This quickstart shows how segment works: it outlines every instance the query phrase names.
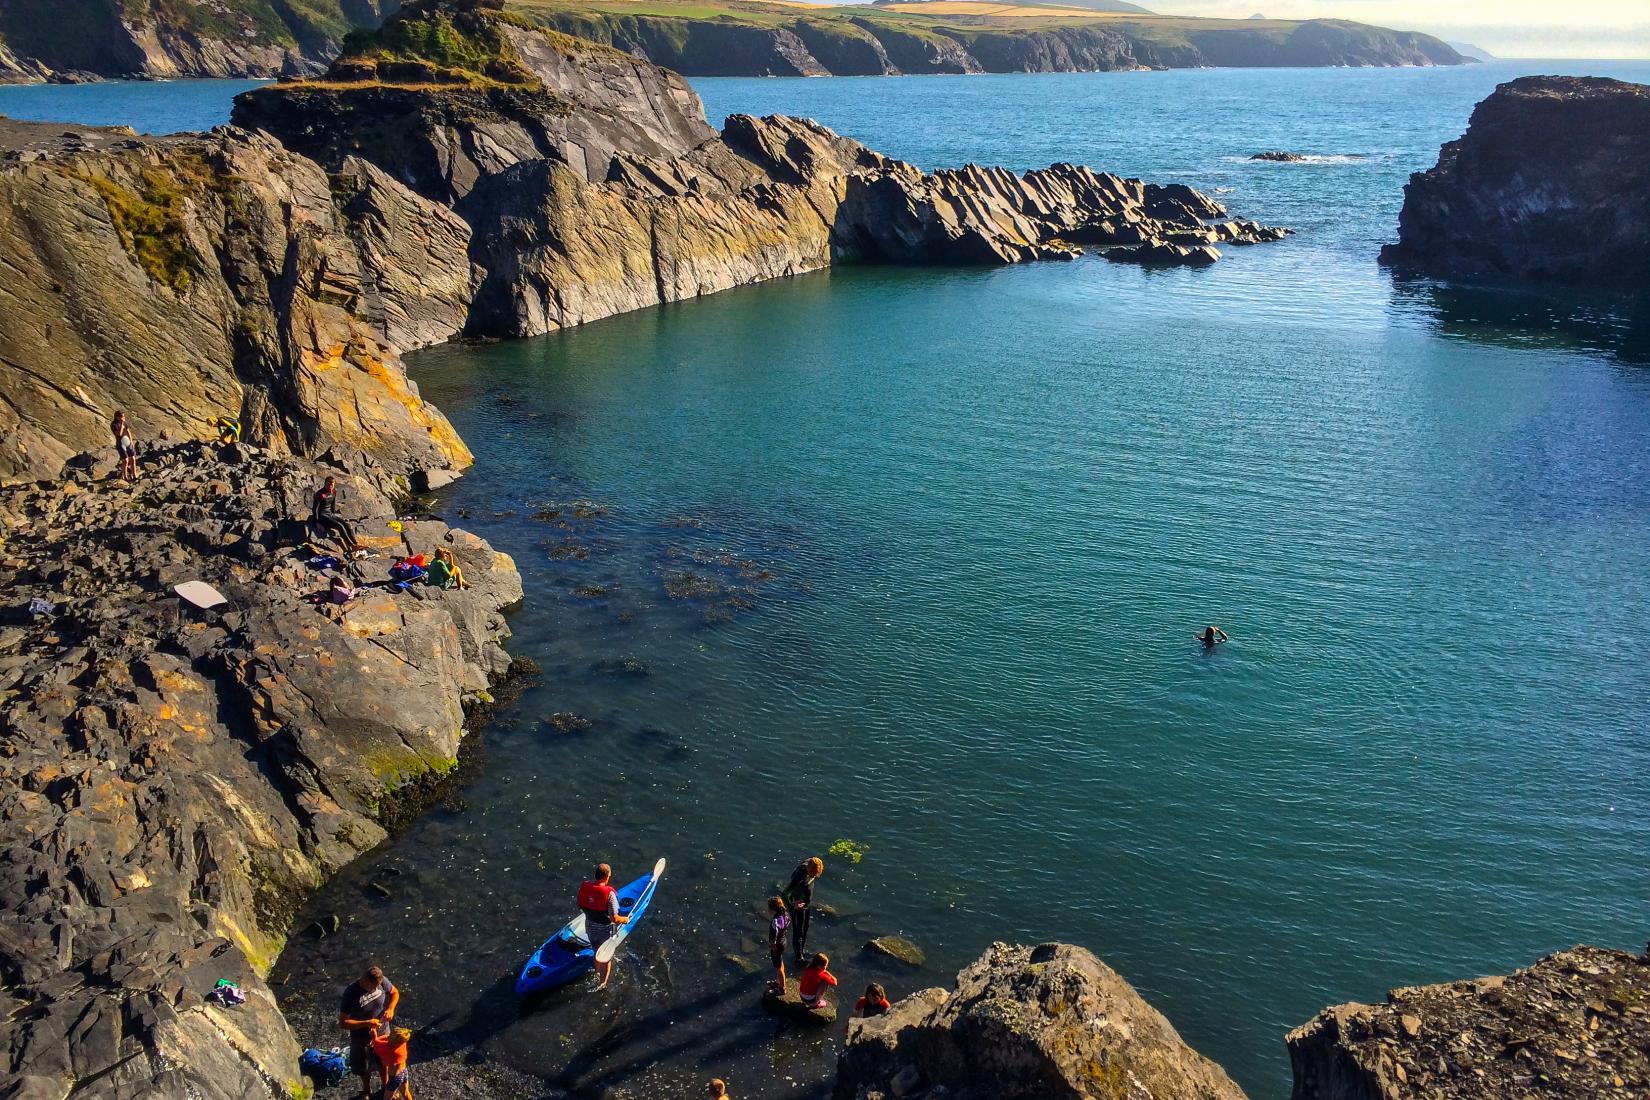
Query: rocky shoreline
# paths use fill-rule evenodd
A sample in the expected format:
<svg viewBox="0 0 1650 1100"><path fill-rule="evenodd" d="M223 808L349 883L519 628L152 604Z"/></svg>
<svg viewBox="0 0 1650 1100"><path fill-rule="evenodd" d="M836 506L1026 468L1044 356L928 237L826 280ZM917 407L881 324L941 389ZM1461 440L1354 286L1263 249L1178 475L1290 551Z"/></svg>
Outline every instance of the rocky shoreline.
<svg viewBox="0 0 1650 1100"><path fill-rule="evenodd" d="M247 446L186 443L145 452L135 483L111 479L112 453L94 454L59 480L0 489L1 569L8 601L0 670L0 828L7 843L0 865L0 960L10 1006L3 1033L13 1096L287 1095L295 1084L297 1048L264 981L300 900L334 871L383 839L396 802L416 802L427 784L452 770L468 725L465 706L483 701L509 668L502 611L522 599L514 563L479 539L430 519L403 518L368 476ZM343 568L361 581L382 579L390 554L453 549L472 585L464 591L370 589L345 608L313 600L326 583L287 535L320 478L331 472L346 486L348 512L374 556ZM199 612L173 594L182 581L207 581L229 598L223 607ZM220 978L238 983L248 1000L232 1009L204 1000Z"/></svg>

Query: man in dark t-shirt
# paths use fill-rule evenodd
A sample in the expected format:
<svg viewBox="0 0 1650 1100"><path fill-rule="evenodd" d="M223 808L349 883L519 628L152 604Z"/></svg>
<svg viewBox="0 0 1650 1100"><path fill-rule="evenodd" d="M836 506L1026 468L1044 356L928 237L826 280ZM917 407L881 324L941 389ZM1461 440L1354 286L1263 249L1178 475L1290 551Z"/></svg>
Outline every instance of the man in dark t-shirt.
<svg viewBox="0 0 1650 1100"><path fill-rule="evenodd" d="M378 967L374 965L342 991L339 1012L339 1026L347 1030L350 1037L350 1066L361 1079L361 1097L370 1096L372 1069L377 1061L371 1050L371 1040L393 1020L399 999L399 992Z"/></svg>

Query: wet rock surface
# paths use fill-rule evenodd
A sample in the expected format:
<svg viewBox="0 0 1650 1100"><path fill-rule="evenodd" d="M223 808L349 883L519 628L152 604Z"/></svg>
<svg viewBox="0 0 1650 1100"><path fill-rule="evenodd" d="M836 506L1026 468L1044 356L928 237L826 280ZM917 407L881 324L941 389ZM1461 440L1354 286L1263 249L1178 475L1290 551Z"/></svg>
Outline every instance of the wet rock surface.
<svg viewBox="0 0 1650 1100"><path fill-rule="evenodd" d="M298 1048L263 979L301 899L340 866L384 838L384 822L412 810L453 766L466 728L465 700L479 700L508 667L501 610L522 597L514 563L479 539L434 520L410 520L391 530L392 504L369 478L243 445L222 449L191 443L145 452L135 484L105 478L113 455L90 455L63 479L0 490L0 579L7 603L0 639L0 960L10 1011L0 1028L13 1096L244 1097L296 1095ZM328 582L283 540L287 516L307 513L308 493L330 471L345 485L346 511L375 555L343 567L358 582L382 577L391 553L452 548L472 586L464 591L368 589L345 607L310 600ZM200 611L172 594L178 582L211 583L228 602ZM205 1000L220 978L238 983L247 1002L229 1007Z"/></svg>
<svg viewBox="0 0 1650 1100"><path fill-rule="evenodd" d="M948 1097L954 1100L1045 1100L1052 1097L1135 1097L1240 1100L1244 1095L1219 1067L1184 1044L1169 1022L1108 967L1084 949L1053 943L1031 948L996 944L958 976L953 990L930 989L900 1001L884 1016L850 1022L834 1094L840 1100L871 1100L875 1097Z"/></svg>
<svg viewBox="0 0 1650 1100"><path fill-rule="evenodd" d="M1602 78L1538 76L1503 83L1475 108L1464 136L1443 146L1436 166L1412 176L1406 187L1397 242L1382 249L1381 261L1405 271L1446 277L1650 285L1650 86Z"/></svg>
<svg viewBox="0 0 1650 1100"><path fill-rule="evenodd" d="M1650 958L1585 946L1551 955L1512 975L1392 990L1381 1005L1345 1004L1328 1009L1287 1036L1295 1080L1293 1100L1462 1100L1497 1097L1582 1098L1639 1096L1650 1089Z"/></svg>

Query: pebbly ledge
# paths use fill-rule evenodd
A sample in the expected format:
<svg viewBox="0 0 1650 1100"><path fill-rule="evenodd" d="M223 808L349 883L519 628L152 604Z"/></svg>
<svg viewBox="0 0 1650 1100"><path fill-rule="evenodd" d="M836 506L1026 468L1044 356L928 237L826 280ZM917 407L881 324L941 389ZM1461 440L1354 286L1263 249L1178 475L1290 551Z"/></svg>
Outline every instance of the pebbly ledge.
<svg viewBox="0 0 1650 1100"><path fill-rule="evenodd" d="M1396 242L1382 249L1380 261L1402 271L1451 278L1650 286L1650 86L1603 78L1536 76L1506 82L1475 107L1464 136L1443 146L1434 168L1412 175L1405 189Z"/></svg>
<svg viewBox="0 0 1650 1100"><path fill-rule="evenodd" d="M1650 1089L1650 957L1583 946L1553 954L1511 975L1393 990L1381 1005L1345 1004L1328 1009L1286 1037L1294 1074L1293 1100L1487 1100L1508 1096L1562 1100L1640 1096Z"/></svg>
<svg viewBox="0 0 1650 1100"><path fill-rule="evenodd" d="M407 520L399 532L387 527L392 502L367 477L247 446L218 449L192 442L148 452L134 484L105 479L111 455L88 455L58 480L0 490L0 584L5 600L0 649L0 962L6 1010L0 1029L6 1097L244 1097L301 1095L296 1044L264 981L299 901L329 874L385 837L384 823L453 765L466 729L465 699L480 699L509 669L501 610L521 600L521 583L512 561L473 536L433 520ZM449 546L473 585L467 590L370 591L342 610L306 600L326 583L279 539L282 517L305 513L309 490L326 473L337 473L364 541L380 555ZM221 611L193 611L170 592L185 579L214 583L231 601ZM248 1002L229 1009L203 1000L219 978L240 983ZM381 578L388 557L356 566Z"/></svg>

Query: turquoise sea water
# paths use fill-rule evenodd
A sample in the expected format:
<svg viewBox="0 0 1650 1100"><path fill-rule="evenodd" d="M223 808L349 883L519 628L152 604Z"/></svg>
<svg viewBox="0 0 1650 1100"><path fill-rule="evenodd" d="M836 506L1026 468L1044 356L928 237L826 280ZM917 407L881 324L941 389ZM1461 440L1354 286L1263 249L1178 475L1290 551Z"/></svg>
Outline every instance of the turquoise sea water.
<svg viewBox="0 0 1650 1100"><path fill-rule="evenodd" d="M1373 262L1395 224L1404 180L1461 131L1473 103L1514 72L1565 69L1650 81L1650 65L1569 63L1446 70L1228 71L967 78L697 81L713 117L735 110L804 113L921 165L1071 161L1220 192L1236 214L1294 226L1300 234L1199 271L1144 271L1095 259L1008 269L836 271L624 316L531 342L435 349L410 359L424 392L452 417L479 460L439 507L514 555L530 587L512 648L541 662L544 678L485 733L485 762L458 806L433 812L324 892L312 909L346 915L341 935L295 939L275 971L298 1018L371 955L402 985L423 1058L458 1053L543 1077L547 1094L694 1095L713 1071L744 1096L819 1096L841 1034L779 1033L756 1009L760 899L798 859L846 838L868 848L858 866L832 856L819 892L842 916L814 931L851 993L875 977L897 994L940 983L993 940L1073 940L1100 953L1257 1098L1288 1095L1283 1033L1326 1005L1403 985L1503 971L1579 941L1638 948L1645 938L1650 809L1650 710L1638 642L1650 583L1650 310L1642 297L1461 288L1395 279ZM607 857L625 878L663 853L672 871L607 996L571 991L519 1014L507 990L526 953L566 916L583 865ZM857 950L866 937L893 931L928 950L921 972L874 964ZM1278 147L1320 157L1298 166L1248 162L1249 153ZM1233 635L1214 655L1191 640L1210 621Z"/></svg>

